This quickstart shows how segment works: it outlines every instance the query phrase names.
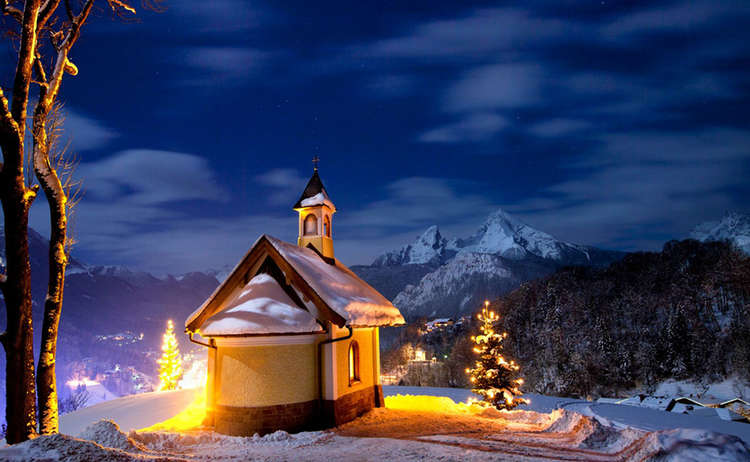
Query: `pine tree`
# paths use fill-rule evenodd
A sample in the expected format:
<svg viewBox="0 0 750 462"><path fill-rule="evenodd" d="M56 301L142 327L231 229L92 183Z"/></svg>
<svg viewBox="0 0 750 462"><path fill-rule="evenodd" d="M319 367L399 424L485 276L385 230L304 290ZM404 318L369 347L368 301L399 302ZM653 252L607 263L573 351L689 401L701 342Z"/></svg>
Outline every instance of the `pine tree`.
<svg viewBox="0 0 750 462"><path fill-rule="evenodd" d="M159 367L159 391L177 389L178 383L183 373L178 343L174 332L174 328L172 320L168 320L167 325L167 329L163 335L162 354L161 358L157 360Z"/></svg>
<svg viewBox="0 0 750 462"><path fill-rule="evenodd" d="M502 342L507 337L507 333L500 334L495 332L494 325L499 318L494 312L488 310L489 303L487 300L479 316L481 335L472 336L472 340L476 345L473 350L479 356L474 368L465 370L470 374L470 380L473 386L471 391L483 397L484 401L499 409L511 409L528 401L519 397L522 392L518 389L523 383L523 379L519 377L520 367L513 361L507 361L502 354L503 347Z"/></svg>

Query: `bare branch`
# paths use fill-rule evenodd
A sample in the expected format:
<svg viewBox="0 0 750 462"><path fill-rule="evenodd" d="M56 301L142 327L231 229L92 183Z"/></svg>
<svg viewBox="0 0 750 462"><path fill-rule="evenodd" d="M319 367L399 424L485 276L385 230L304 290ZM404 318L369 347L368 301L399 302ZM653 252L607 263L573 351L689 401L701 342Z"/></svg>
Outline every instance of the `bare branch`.
<svg viewBox="0 0 750 462"><path fill-rule="evenodd" d="M116 12L118 8L124 9L125 10L133 14L136 14L136 10L131 6L125 2L120 0L108 0L108 2L112 10Z"/></svg>
<svg viewBox="0 0 750 462"><path fill-rule="evenodd" d="M66 13L68 17L69 21L71 21L71 23L74 19L74 16L72 8L69 0L65 0L65 5Z"/></svg>
<svg viewBox="0 0 750 462"><path fill-rule="evenodd" d="M61 0L45 0L45 1L41 8L40 15L38 22L38 30L41 30L45 26L47 22L51 17L58 6Z"/></svg>
<svg viewBox="0 0 750 462"><path fill-rule="evenodd" d="M22 137L25 131L25 127L29 94L29 88L31 81L32 68L35 57L37 41L37 22L41 0L27 0L25 3L21 28L21 39L20 48L18 52L18 62L15 74L13 88L13 95L11 109L11 113L17 124ZM22 168L21 164L16 168Z"/></svg>
<svg viewBox="0 0 750 462"><path fill-rule="evenodd" d="M8 15L14 17L19 23L23 23L23 12L17 8L14 7L8 4L7 0L0 0L0 10L4 15Z"/></svg>
<svg viewBox="0 0 750 462"><path fill-rule="evenodd" d="M64 41L63 46L69 51L77 40L80 34L80 29L87 18L93 6L94 0L87 0L81 11L73 20L69 31Z"/></svg>
<svg viewBox="0 0 750 462"><path fill-rule="evenodd" d="M34 69L36 70L37 76L39 80L36 82L39 84L45 86L47 85L47 79L45 70L41 60L41 57L37 51L37 56L36 56Z"/></svg>

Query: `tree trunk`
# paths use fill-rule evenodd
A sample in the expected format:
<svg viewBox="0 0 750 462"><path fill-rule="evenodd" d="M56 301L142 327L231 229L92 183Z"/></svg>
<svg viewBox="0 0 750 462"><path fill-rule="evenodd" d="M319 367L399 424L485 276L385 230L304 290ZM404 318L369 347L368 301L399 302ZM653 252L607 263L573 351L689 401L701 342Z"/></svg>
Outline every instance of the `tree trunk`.
<svg viewBox="0 0 750 462"><path fill-rule="evenodd" d="M45 106L43 101L37 107L34 117L34 167L37 178L45 193L49 207L51 228L49 247L49 272L47 294L45 300L41 346L36 378L38 399L40 434L50 434L59 432L58 400L55 369L58 329L63 299L65 272L67 264L66 245L67 218L66 211L67 196L55 169L50 163L49 153L50 144L47 138L46 125L49 106Z"/></svg>
<svg viewBox="0 0 750 462"><path fill-rule="evenodd" d="M32 438L36 435L36 419L32 311L28 235L28 213L36 191L25 187L24 168L24 139L29 89L37 39L37 21L41 0L26 0L21 23L21 38L13 89L13 101L9 112L5 96L0 93L0 143L3 155L3 164L0 173L0 198L5 220L6 272L2 285L7 315L7 330L0 338L6 353L6 441L12 444Z"/></svg>
<svg viewBox="0 0 750 462"><path fill-rule="evenodd" d="M5 222L6 278L2 285L7 314L7 329L3 336L3 344L6 355L6 397L7 443L14 444L36 436L36 418L32 313L29 254L28 239L28 211L34 196L33 192L27 189L24 184L23 169L11 169L7 161L10 157L4 145L3 154L6 161L0 180L0 194ZM23 150L23 144L15 143L18 150Z"/></svg>

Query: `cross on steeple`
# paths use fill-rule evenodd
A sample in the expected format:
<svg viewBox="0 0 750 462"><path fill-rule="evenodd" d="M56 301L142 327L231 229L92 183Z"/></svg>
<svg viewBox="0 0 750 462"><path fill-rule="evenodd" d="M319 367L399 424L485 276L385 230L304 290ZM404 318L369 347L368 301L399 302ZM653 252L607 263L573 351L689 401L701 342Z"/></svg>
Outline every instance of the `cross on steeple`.
<svg viewBox="0 0 750 462"><path fill-rule="evenodd" d="M320 160L318 156L314 156L312 160L315 172L316 171L318 170L318 165Z"/></svg>

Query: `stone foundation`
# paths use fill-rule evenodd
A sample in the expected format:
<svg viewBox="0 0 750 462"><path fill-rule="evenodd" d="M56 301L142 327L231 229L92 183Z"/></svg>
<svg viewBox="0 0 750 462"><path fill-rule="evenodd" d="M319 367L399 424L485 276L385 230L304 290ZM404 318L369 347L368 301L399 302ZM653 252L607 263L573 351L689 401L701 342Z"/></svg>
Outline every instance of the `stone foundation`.
<svg viewBox="0 0 750 462"><path fill-rule="evenodd" d="M256 433L263 435L282 429L291 433L307 430L327 428L343 424L354 419L375 407L384 407L384 402L382 388L379 384L344 395L335 401L327 400L322 402L322 410L318 400L299 403L254 407L237 407L216 405L210 417L206 421L212 420L216 432L228 435L239 436L250 436Z"/></svg>
<svg viewBox="0 0 750 462"><path fill-rule="evenodd" d="M314 424L318 407L318 399L309 402L255 407L234 407L217 405L213 412L215 432L235 436L251 436L256 433L262 435L280 430L291 432L298 432L311 428Z"/></svg>
<svg viewBox="0 0 750 462"><path fill-rule="evenodd" d="M384 405L382 386L375 385L344 395L333 401L327 400L323 402L323 421L328 427L337 426L355 419L375 407L383 407Z"/></svg>

